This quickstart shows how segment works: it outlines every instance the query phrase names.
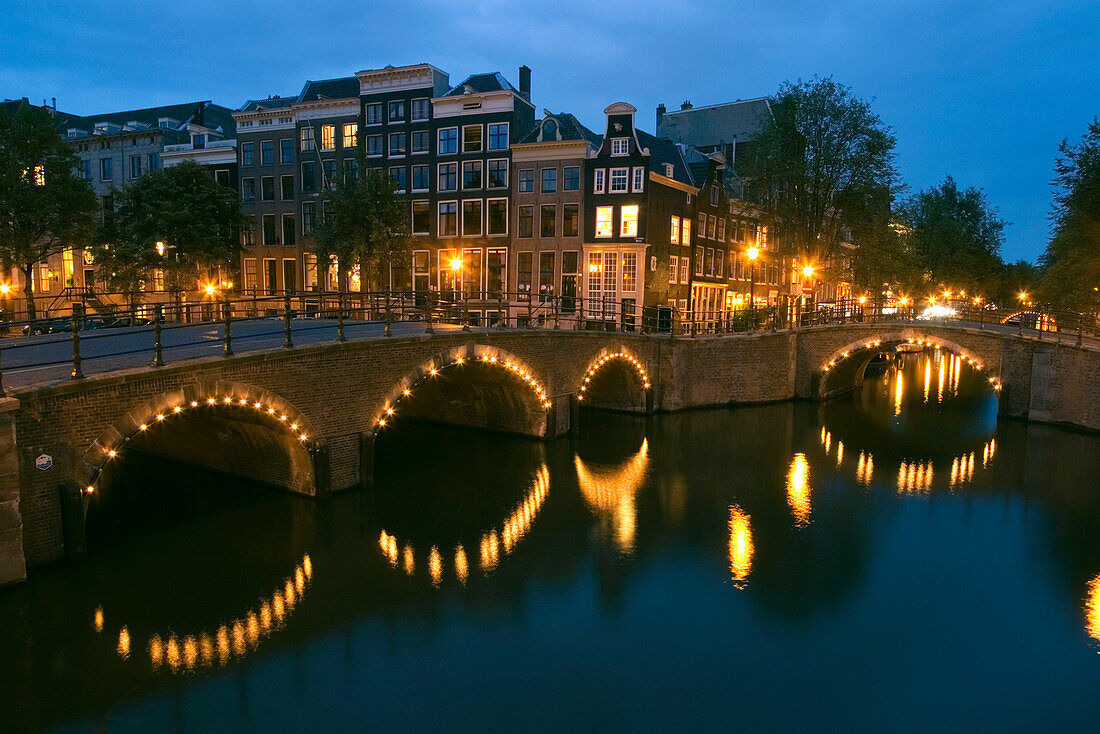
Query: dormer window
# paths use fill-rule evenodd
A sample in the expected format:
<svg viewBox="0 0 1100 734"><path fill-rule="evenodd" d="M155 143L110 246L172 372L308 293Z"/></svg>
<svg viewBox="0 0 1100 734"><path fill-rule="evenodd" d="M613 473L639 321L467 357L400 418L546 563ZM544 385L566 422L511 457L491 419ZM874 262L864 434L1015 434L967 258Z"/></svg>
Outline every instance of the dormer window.
<svg viewBox="0 0 1100 734"><path fill-rule="evenodd" d="M629 152L629 138L613 138L611 142L612 143L611 154L614 156L626 156Z"/></svg>
<svg viewBox="0 0 1100 734"><path fill-rule="evenodd" d="M673 164L669 163L664 163L664 172L665 176L669 178L673 178L674 172L674 168Z"/></svg>

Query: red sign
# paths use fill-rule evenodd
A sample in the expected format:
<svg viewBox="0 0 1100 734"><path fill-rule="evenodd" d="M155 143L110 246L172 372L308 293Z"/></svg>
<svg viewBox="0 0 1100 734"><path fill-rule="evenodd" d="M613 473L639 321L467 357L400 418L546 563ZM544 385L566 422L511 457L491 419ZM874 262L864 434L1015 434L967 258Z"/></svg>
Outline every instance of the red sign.
<svg viewBox="0 0 1100 734"><path fill-rule="evenodd" d="M802 291L803 296L808 296L812 295L813 291L812 287L808 286L803 286Z"/></svg>

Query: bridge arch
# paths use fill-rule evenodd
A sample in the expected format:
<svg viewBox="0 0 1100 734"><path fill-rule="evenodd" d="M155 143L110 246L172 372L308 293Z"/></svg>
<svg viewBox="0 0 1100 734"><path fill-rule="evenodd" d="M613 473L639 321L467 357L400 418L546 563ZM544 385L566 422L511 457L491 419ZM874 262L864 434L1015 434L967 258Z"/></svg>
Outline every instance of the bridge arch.
<svg viewBox="0 0 1100 734"><path fill-rule="evenodd" d="M892 332L870 335L854 340L831 352L818 367L820 374L816 392L816 398L825 399L855 389L861 385L866 368L876 356L903 344L907 344L950 352L959 356L970 366L980 372L985 373L990 384L995 391L1001 391L1001 382L995 366L987 365L979 354L954 340L917 330L908 330L901 332Z"/></svg>
<svg viewBox="0 0 1100 734"><path fill-rule="evenodd" d="M512 353L495 346L475 344L456 346L436 354L407 373L393 386L371 417L369 433L373 439L397 417L403 414L413 417L544 438L553 437L553 405L547 387L532 367ZM460 375L460 370L465 370L470 378L464 386L463 405L441 405L447 390L438 386L447 378ZM413 399L425 396L436 410L430 411L414 405ZM464 407L471 412L468 416L454 412Z"/></svg>
<svg viewBox="0 0 1100 734"><path fill-rule="evenodd" d="M642 361L623 347L604 347L588 364L578 386L577 400L587 406L632 412L645 412L651 409L651 384L649 375Z"/></svg>
<svg viewBox="0 0 1100 734"><path fill-rule="evenodd" d="M126 448L134 448L281 486L299 493L312 495L317 492L313 458L318 448L313 426L307 415L281 396L251 384L220 380L187 384L140 402L106 427L84 451L77 468L79 480L85 496L94 494L101 474ZM227 433L240 442L216 449L209 444L189 441L197 431L181 432L181 422L198 421L199 433L218 431L224 438ZM280 457L275 462L256 462L254 453L241 448L253 448L271 457L270 450ZM232 459L250 453L241 460Z"/></svg>

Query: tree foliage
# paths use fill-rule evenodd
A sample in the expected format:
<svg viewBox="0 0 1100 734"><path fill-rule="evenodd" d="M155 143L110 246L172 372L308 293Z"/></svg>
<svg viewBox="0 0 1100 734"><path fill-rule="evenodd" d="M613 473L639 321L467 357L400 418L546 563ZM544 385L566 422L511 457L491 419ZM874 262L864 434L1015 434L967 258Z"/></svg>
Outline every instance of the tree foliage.
<svg viewBox="0 0 1100 734"><path fill-rule="evenodd" d="M360 290L388 290L390 268L401 268L407 263L410 249L407 203L396 195L396 184L383 169L370 167L360 150L358 169L344 172L323 194L324 219L314 234L318 263L336 262L340 275L341 291L345 288L347 272L357 264L360 269Z"/></svg>
<svg viewBox="0 0 1100 734"><path fill-rule="evenodd" d="M136 295L152 268L164 269L167 288L175 292L193 290L220 271L235 272L241 250L239 231L250 220L241 213L238 195L235 190L217 183L206 168L189 160L174 166L150 172L125 187L116 195L114 215L104 217L96 237L95 260L101 277L118 289ZM158 242L163 244L162 252L158 250Z"/></svg>
<svg viewBox="0 0 1100 734"><path fill-rule="evenodd" d="M743 177L750 197L761 205L768 224L781 230L785 245L808 262L823 265L831 261L846 238L846 229L854 224L869 222L876 213L888 212L889 201L899 188L894 162L895 138L866 102L854 96L851 90L829 78L817 78L785 84L771 100L772 116L756 136L744 160L738 160L738 173Z"/></svg>
<svg viewBox="0 0 1100 734"><path fill-rule="evenodd" d="M49 109L24 105L12 116L0 113L0 265L7 269L17 267L23 272L28 318L36 317L32 286L35 266L67 248L83 246L93 232L96 203L94 194L87 182L77 177L76 172L79 162L70 145L63 141L56 129L54 119Z"/></svg>
<svg viewBox="0 0 1100 734"><path fill-rule="evenodd" d="M1042 297L1058 307L1094 313L1100 311L1100 242L1100 120L1094 119L1076 146L1064 139L1055 160L1054 203L1052 214L1053 236L1040 260L1044 269L1040 290Z"/></svg>
<svg viewBox="0 0 1100 734"><path fill-rule="evenodd" d="M945 287L952 289L966 289L973 293L993 294L1004 271L999 253L1006 222L1000 219L996 208L990 205L982 189L970 188L961 191L952 177L947 176L941 184L919 192L899 207L902 220L909 229L911 245L925 273L927 285L936 292Z"/></svg>

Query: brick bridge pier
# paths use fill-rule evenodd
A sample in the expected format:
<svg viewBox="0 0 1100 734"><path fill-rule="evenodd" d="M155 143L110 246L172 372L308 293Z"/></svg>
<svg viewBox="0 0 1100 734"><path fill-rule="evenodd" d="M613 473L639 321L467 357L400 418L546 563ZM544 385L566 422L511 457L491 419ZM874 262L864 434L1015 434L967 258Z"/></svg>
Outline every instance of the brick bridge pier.
<svg viewBox="0 0 1100 734"><path fill-rule="evenodd" d="M831 397L859 386L870 358L895 344L915 340L962 356L989 376L991 386L1000 390L1000 414L1100 430L1100 351L1050 344L997 332L948 326L881 324L836 325L796 331L684 338L573 331L501 330L334 342L236 356L202 358L164 367L140 367L59 384L23 388L0 400L0 584L25 579L26 569L83 551L83 513L102 469L125 449L138 449L320 497L373 480L374 438L396 417L405 416L549 439L569 433L583 405L634 412L671 411L695 407Z"/></svg>

